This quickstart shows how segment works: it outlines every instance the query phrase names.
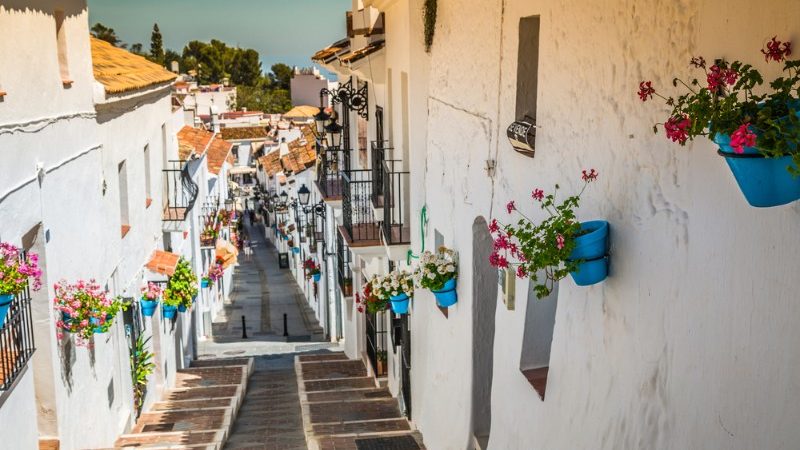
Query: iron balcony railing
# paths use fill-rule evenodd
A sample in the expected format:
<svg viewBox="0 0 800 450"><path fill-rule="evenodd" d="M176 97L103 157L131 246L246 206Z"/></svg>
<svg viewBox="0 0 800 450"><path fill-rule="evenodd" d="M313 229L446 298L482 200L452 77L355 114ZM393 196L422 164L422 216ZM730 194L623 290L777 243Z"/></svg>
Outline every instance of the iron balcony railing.
<svg viewBox="0 0 800 450"><path fill-rule="evenodd" d="M366 245L375 242L380 243L380 229L375 220L372 203L372 189L371 170L350 170L342 174L343 184L342 200L343 216L343 225L350 238L350 246L359 243Z"/></svg>
<svg viewBox="0 0 800 450"><path fill-rule="evenodd" d="M337 246L336 251L338 275L338 283L342 293L345 297L349 297L353 295L353 283L352 272L350 267L351 255L350 249L346 244L341 234L337 233Z"/></svg>
<svg viewBox="0 0 800 450"><path fill-rule="evenodd" d="M382 165L382 175L384 196L382 229L386 245L410 244L409 209L410 198L409 181L410 175L408 171L396 170L402 167L402 161L384 161Z"/></svg>
<svg viewBox="0 0 800 450"><path fill-rule="evenodd" d="M198 195L199 189L192 179L188 169L188 164L183 160L172 160L167 162L167 167L163 169L164 181L164 204L163 221L176 221L180 222L184 221L193 207Z"/></svg>
<svg viewBox="0 0 800 450"><path fill-rule="evenodd" d="M340 199L342 195L342 172L350 170L350 149L341 149L333 147L329 147L322 152L320 166L317 175L317 183L325 199Z"/></svg>
<svg viewBox="0 0 800 450"><path fill-rule="evenodd" d="M373 141L371 144L371 162L373 186L373 204L377 207L382 207L384 199L383 162L392 157L393 149L388 146L388 141Z"/></svg>
<svg viewBox="0 0 800 450"><path fill-rule="evenodd" d="M15 381L22 373L27 363L35 351L30 292L28 288L15 297L7 313L5 322L0 330L0 391L9 390L13 385Z"/></svg>

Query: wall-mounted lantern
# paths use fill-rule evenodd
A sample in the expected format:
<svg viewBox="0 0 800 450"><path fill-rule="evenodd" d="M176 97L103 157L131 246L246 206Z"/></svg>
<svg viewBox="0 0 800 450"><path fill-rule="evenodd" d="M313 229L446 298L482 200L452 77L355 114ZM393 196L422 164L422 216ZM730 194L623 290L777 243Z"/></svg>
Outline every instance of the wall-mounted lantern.
<svg viewBox="0 0 800 450"><path fill-rule="evenodd" d="M536 124L534 119L528 116L526 116L514 122L507 128L507 136L513 148L518 152L529 157L534 157L535 149Z"/></svg>

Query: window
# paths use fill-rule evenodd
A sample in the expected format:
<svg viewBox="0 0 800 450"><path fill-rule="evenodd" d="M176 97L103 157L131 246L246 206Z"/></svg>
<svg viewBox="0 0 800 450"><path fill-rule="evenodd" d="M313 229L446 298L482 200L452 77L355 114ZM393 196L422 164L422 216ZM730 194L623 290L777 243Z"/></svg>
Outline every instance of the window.
<svg viewBox="0 0 800 450"><path fill-rule="evenodd" d="M144 150L144 159L145 181L146 207L149 207L152 202L151 179L151 173L150 150L149 145L145 145Z"/></svg>
<svg viewBox="0 0 800 450"><path fill-rule="evenodd" d="M130 229L130 227L128 197L128 186L126 160L118 164L118 177L120 208L121 230L121 235L123 239Z"/></svg>
<svg viewBox="0 0 800 450"><path fill-rule="evenodd" d="M539 16L520 18L517 78L516 105L516 118L521 119L527 116L535 121L536 117L538 74L539 37L540 21Z"/></svg>
<svg viewBox="0 0 800 450"><path fill-rule="evenodd" d="M65 23L65 13L61 9L54 12L56 28L57 50L60 73L62 84L66 87L70 86L72 83L69 72L69 68L67 50L67 43Z"/></svg>

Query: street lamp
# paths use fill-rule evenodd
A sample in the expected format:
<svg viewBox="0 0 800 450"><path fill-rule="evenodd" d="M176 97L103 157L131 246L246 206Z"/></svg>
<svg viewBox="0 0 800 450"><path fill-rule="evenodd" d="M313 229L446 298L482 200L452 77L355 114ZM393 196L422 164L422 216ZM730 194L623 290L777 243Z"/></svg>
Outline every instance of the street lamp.
<svg viewBox="0 0 800 450"><path fill-rule="evenodd" d="M288 199L288 195L286 191L283 191L280 195L280 199L282 204L284 205L286 204Z"/></svg>
<svg viewBox="0 0 800 450"><path fill-rule="evenodd" d="M339 147L341 143L341 139L343 127L337 123L336 118L332 118L329 124L325 127L325 131L330 135L331 139L331 147Z"/></svg>
<svg viewBox="0 0 800 450"><path fill-rule="evenodd" d="M329 114L325 112L323 105L321 105L318 114L314 115L314 119L316 124L316 129L319 136L323 135L325 131L325 127L328 123L331 118Z"/></svg>
<svg viewBox="0 0 800 450"><path fill-rule="evenodd" d="M298 196L300 203L304 207L308 205L310 198L311 193L309 189L307 188L305 184L303 184L298 190Z"/></svg>
<svg viewBox="0 0 800 450"><path fill-rule="evenodd" d="M234 207L234 201L231 199L226 199L225 202L225 210L229 213L233 211Z"/></svg>

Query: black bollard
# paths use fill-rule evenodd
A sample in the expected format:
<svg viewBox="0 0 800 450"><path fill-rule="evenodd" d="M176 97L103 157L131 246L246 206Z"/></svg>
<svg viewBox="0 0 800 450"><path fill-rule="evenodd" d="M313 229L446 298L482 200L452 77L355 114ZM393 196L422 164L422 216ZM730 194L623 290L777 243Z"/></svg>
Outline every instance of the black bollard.
<svg viewBox="0 0 800 450"><path fill-rule="evenodd" d="M283 326L284 330L283 335L284 337L288 337L289 336L287 326L287 315L285 312L283 315Z"/></svg>
<svg viewBox="0 0 800 450"><path fill-rule="evenodd" d="M246 330L246 320L244 315L241 316L242 324L242 339L248 339L247 333Z"/></svg>

